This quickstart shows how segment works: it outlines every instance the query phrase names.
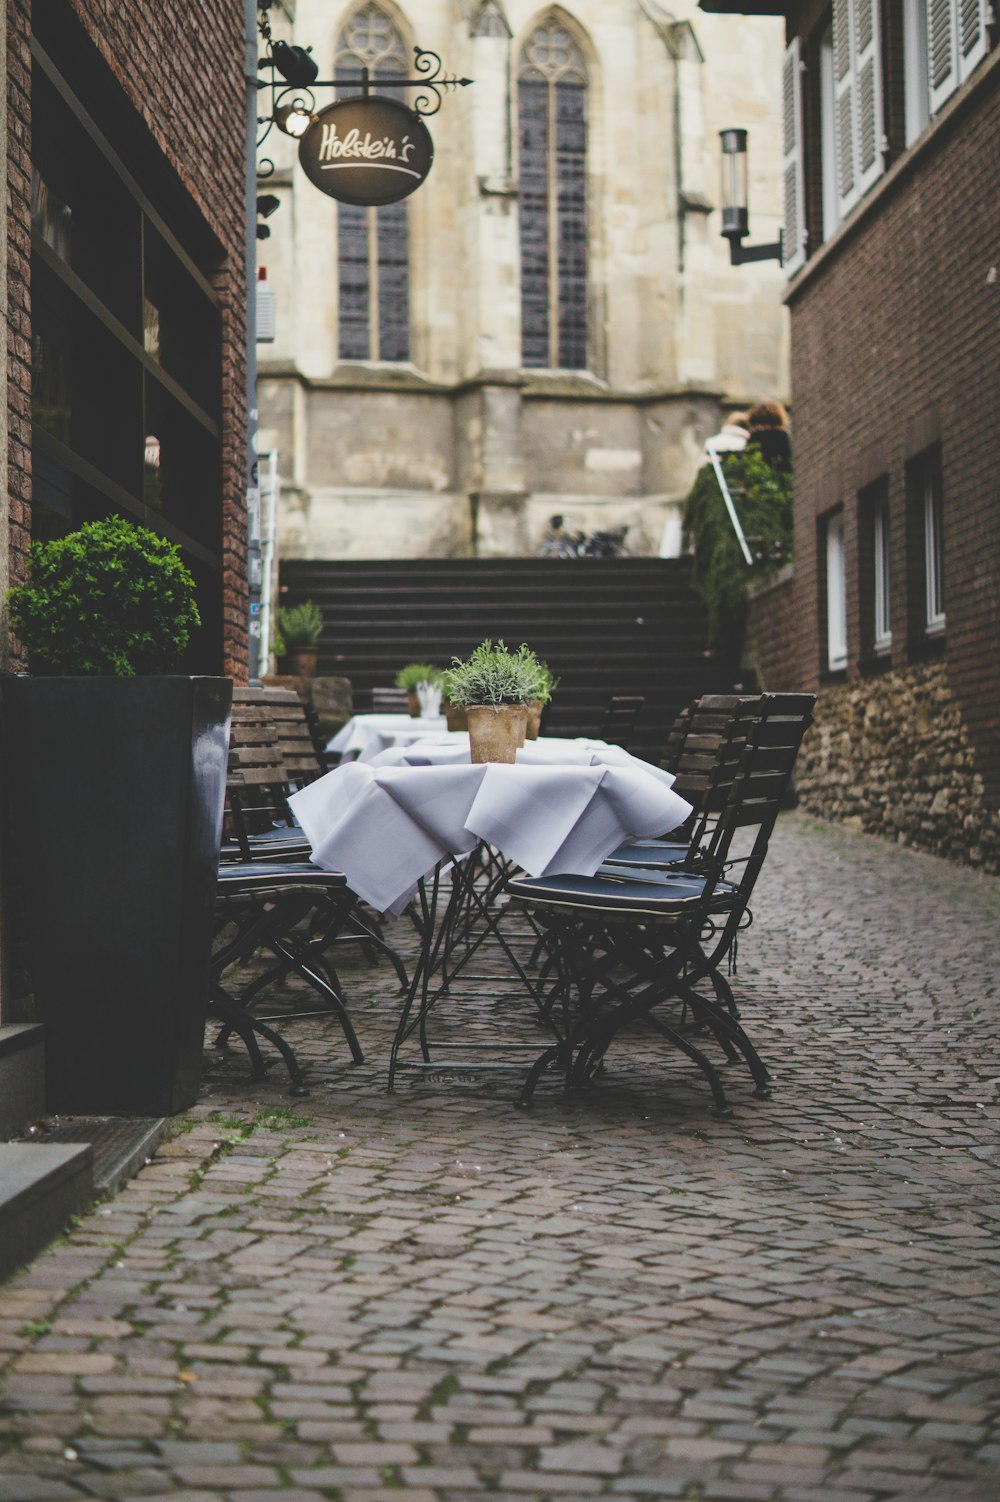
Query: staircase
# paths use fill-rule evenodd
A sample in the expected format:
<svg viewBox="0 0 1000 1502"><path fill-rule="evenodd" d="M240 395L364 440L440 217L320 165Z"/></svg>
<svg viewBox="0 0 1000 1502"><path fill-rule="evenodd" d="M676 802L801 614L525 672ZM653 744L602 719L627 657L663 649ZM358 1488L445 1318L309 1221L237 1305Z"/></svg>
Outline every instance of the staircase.
<svg viewBox="0 0 1000 1502"><path fill-rule="evenodd" d="M643 694L647 701L631 746L636 753L656 762L674 716L695 694L727 688L714 661L704 655L705 615L690 583L690 561L643 558L522 559L518 558L335 562L283 561L280 582L282 604L314 599L325 617L317 672L348 677L353 683L355 709L367 710L371 688L391 685L400 665L419 660L447 667L453 655L465 655L485 637L501 638L511 647L526 641L561 680L543 726L551 734L596 734L612 694Z"/></svg>

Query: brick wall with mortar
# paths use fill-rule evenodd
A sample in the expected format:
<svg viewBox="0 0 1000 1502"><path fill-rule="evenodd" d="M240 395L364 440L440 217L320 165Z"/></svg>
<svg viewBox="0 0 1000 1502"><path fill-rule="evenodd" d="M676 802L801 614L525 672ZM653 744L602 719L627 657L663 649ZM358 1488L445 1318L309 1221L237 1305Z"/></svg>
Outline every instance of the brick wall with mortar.
<svg viewBox="0 0 1000 1502"><path fill-rule="evenodd" d="M222 373L223 493L221 550L224 569L224 670L241 682L247 676L245 446L246 442L245 199L243 40L245 11L241 0L198 0L182 8L151 0L63 0L80 21L134 110L139 114L195 208L225 252L214 278L222 309ZM9 235L8 390L11 515L9 544L11 581L24 577L30 530L30 426L31 422L30 275L31 184L30 141L31 6L24 0L8 0L8 132Z"/></svg>
<svg viewBox="0 0 1000 1502"><path fill-rule="evenodd" d="M1000 188L1000 53L993 53L908 152L903 153L839 232L816 253L790 288L793 396L795 408L795 576L786 589L752 602L748 642L764 685L791 672L796 688L820 690L819 718L832 716L837 756L808 754L804 799L817 811L851 818L919 845L989 864L1000 781L1000 481L995 454L995 400L1000 378L996 320L1000 304L994 224L983 208ZM923 600L919 524L908 489L908 464L932 447L939 450L944 502L945 636L934 640L919 627ZM875 483L885 483L889 502L892 648L888 659L870 660L870 547L858 494ZM848 669L838 676L825 673L823 526L828 514L843 508L847 563ZM926 765L919 772L906 748L916 716ZM866 730L857 738L844 727L860 713ZM930 760L940 761L940 785L931 774ZM917 702L926 691L933 715ZM817 161L807 156L815 185Z"/></svg>

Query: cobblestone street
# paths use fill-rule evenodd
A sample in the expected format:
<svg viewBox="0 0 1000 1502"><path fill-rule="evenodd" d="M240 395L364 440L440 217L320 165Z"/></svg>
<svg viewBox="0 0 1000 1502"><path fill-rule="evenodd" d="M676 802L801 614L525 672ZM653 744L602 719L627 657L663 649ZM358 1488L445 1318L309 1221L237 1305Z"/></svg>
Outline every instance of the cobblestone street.
<svg viewBox="0 0 1000 1502"><path fill-rule="evenodd" d="M172 1502L463 1502L467 1499L701 1498L724 1502L985 1502L1000 1495L997 1121L1000 880L792 815L780 823L740 948L736 987L746 1027L775 1074L773 1100L756 1100L742 1064L724 1070L734 1115L716 1120L703 1077L648 1033L617 1044L598 1085L569 1097L546 1081L528 1113L515 1109L513 1077L474 1066L458 1075L403 1073L394 1096L384 1092L389 1037L399 1008L391 970L354 960L342 972L368 1062L355 1069L329 1019L289 1024L287 1032L308 1067L309 1097L291 1098L283 1069L252 1086L242 1046L210 1071L201 1101L139 1176L0 1291L0 1498L8 1502L171 1497ZM474 1006L476 1028L488 1028L496 985L484 972ZM388 936L413 945L403 921Z"/></svg>

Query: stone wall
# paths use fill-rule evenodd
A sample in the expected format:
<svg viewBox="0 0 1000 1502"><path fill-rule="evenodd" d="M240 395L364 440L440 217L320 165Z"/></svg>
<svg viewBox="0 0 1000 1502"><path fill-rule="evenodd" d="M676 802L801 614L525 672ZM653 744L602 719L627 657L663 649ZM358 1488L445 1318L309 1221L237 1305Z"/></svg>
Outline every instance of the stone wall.
<svg viewBox="0 0 1000 1502"><path fill-rule="evenodd" d="M798 763L796 781L801 804L816 814L987 870L1000 872L1000 811L987 801L982 777L975 771L972 747L943 660L820 689L815 713L816 723L805 739Z"/></svg>

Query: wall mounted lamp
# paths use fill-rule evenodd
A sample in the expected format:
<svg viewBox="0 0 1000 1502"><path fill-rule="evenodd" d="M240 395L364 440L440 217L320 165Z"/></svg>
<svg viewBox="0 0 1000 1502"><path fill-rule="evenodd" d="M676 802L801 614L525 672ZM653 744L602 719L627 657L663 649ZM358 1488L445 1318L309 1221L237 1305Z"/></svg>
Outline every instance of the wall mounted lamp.
<svg viewBox="0 0 1000 1502"><path fill-rule="evenodd" d="M729 242L732 265L774 259L783 262L783 247L781 234L776 242L754 246L744 246L742 242L749 233L747 130L738 128L731 128L720 131L722 175L722 234Z"/></svg>

